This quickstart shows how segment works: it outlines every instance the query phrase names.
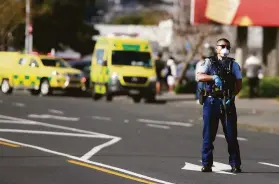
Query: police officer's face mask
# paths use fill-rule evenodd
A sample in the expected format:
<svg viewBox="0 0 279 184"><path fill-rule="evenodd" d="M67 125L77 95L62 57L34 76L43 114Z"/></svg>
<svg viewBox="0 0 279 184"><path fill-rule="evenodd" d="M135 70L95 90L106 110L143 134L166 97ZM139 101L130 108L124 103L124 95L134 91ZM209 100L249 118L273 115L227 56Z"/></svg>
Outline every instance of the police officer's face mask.
<svg viewBox="0 0 279 184"><path fill-rule="evenodd" d="M223 57L227 57L229 55L230 51L226 48L222 48L220 51L220 55Z"/></svg>

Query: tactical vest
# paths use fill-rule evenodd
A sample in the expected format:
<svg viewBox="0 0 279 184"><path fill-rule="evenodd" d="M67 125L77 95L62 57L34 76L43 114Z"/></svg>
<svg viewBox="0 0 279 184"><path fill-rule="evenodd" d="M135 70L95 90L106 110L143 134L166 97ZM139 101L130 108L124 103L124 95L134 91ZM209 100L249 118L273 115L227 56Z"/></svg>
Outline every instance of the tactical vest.
<svg viewBox="0 0 279 184"><path fill-rule="evenodd" d="M235 90L235 86L236 78L234 74L233 76L233 63L236 61L232 58L228 58L224 61L218 61L218 58L216 57L211 57L207 58L210 60L210 65L209 69L207 73L209 75L215 75L219 76L222 81L223 85L222 91L221 91L218 89L216 89L215 83L214 81L206 82L205 87L206 91L208 94L220 96L221 95L226 95L231 96L232 94Z"/></svg>

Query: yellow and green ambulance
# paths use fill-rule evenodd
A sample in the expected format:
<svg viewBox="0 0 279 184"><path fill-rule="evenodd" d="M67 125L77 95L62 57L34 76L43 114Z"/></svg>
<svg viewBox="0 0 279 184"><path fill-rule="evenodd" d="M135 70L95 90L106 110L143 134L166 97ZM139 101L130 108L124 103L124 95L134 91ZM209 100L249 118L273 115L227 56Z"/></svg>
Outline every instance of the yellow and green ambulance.
<svg viewBox="0 0 279 184"><path fill-rule="evenodd" d="M61 90L74 91L78 93L81 92L84 87L82 80L83 75L79 70L71 68L65 61L59 58L50 56L29 54L23 54L16 52L0 52L0 75L1 91L6 94L12 93L13 89L26 89L30 90L31 94L36 95L43 95L43 96L51 94L53 90Z"/></svg>
<svg viewBox="0 0 279 184"><path fill-rule="evenodd" d="M155 64L152 55L152 50L148 40L131 37L111 36L105 36L99 38L96 43L92 59L91 70L91 78L92 96L94 100L98 99L104 95L108 101L112 101L114 96L125 95L132 97L135 103L139 103L143 97L147 101L154 101L156 93L155 87L156 81Z"/></svg>

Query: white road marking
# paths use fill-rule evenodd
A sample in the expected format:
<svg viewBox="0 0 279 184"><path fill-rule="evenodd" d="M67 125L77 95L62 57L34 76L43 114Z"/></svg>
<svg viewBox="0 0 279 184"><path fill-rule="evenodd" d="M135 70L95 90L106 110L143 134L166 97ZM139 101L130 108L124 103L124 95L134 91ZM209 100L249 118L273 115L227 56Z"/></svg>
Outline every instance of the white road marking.
<svg viewBox="0 0 279 184"><path fill-rule="evenodd" d="M248 139L240 137L238 137L237 140L242 141L248 141ZM225 138L225 135L219 134L217 134L216 137L223 138Z"/></svg>
<svg viewBox="0 0 279 184"><path fill-rule="evenodd" d="M81 157L81 159L86 160L88 160L94 155L102 149L106 147L110 146L116 143L122 139L120 138L115 138L103 144L97 146L91 149L91 150Z"/></svg>
<svg viewBox="0 0 279 184"><path fill-rule="evenodd" d="M49 109L49 111L50 113L59 114L61 115L65 113L64 112L59 110L51 109Z"/></svg>
<svg viewBox="0 0 279 184"><path fill-rule="evenodd" d="M19 121L18 119L11 117L4 116L0 115L0 123L11 124L30 124L28 125L33 124L33 125L36 123L29 121Z"/></svg>
<svg viewBox="0 0 279 184"><path fill-rule="evenodd" d="M46 114L38 115L40 114L29 114L28 117L31 118L47 119L53 119L67 121L79 121L80 118L76 117L71 117L57 116Z"/></svg>
<svg viewBox="0 0 279 184"><path fill-rule="evenodd" d="M271 166L275 167L279 167L279 165L274 164L270 163L262 162L258 162L259 164Z"/></svg>
<svg viewBox="0 0 279 184"><path fill-rule="evenodd" d="M140 122L145 123L151 124L149 123L154 124L168 125L179 126L188 127L192 127L193 125L189 123L178 122L170 121L161 121L155 120L143 119L139 119L136 121Z"/></svg>
<svg viewBox="0 0 279 184"><path fill-rule="evenodd" d="M41 147L23 143L10 140L2 138L0 138L0 141L4 141L10 143L17 144L24 147L28 147L34 149L39 150L44 152L53 154L68 158L91 164L113 170L134 176L144 179L150 180L151 181L160 183L165 184L175 184L161 180L143 175L127 170L104 164L101 163L88 160L85 160L78 157L67 154L60 152L55 151Z"/></svg>
<svg viewBox="0 0 279 184"><path fill-rule="evenodd" d="M170 127L168 126L161 125L147 124L148 127L156 128L165 129L170 129Z"/></svg>
<svg viewBox="0 0 279 184"><path fill-rule="evenodd" d="M107 138L106 136L98 135L85 134L71 133L61 132L45 131L28 130L12 129L0 129L0 132L18 133L34 134L45 135L53 135L62 136L75 137L79 137L96 138L102 138L106 139Z"/></svg>
<svg viewBox="0 0 279 184"><path fill-rule="evenodd" d="M186 170L195 171L201 171L202 167L203 166L193 164L186 162L185 161L185 165L182 169Z"/></svg>
<svg viewBox="0 0 279 184"><path fill-rule="evenodd" d="M230 167L230 166L225 164L219 163L214 162L214 167L212 167L212 171L216 173L222 174L235 175L234 173L230 173L230 172L223 171L225 167L223 166L226 165L226 167ZM185 166L181 169L186 170L197 171L201 172L202 166L193 164L186 162L185 161Z"/></svg>
<svg viewBox="0 0 279 184"><path fill-rule="evenodd" d="M129 123L129 120L124 120L124 123Z"/></svg>
<svg viewBox="0 0 279 184"><path fill-rule="evenodd" d="M110 121L112 119L109 117L96 116L92 116L93 119L98 120Z"/></svg>
<svg viewBox="0 0 279 184"><path fill-rule="evenodd" d="M187 120L191 123L193 123L195 121L192 119Z"/></svg>
<svg viewBox="0 0 279 184"><path fill-rule="evenodd" d="M76 132L80 133L91 134L100 134L100 133L93 132L79 129L68 127L60 125L57 125L46 123L30 120L18 118L12 117L1 115L0 114L0 118L4 118L13 120L21 122L26 122L31 124L29 125L38 125L50 128L54 128L64 130ZM105 135L112 138L114 136ZM103 135L104 135L106 134L101 134Z"/></svg>
<svg viewBox="0 0 279 184"><path fill-rule="evenodd" d="M0 115L0 118L3 119L11 120L18 121L25 121L32 122L30 120L26 120L13 117L8 116Z"/></svg>
<svg viewBox="0 0 279 184"><path fill-rule="evenodd" d="M16 102L17 103L13 103L15 106L20 107L25 107L25 104Z"/></svg>
<svg viewBox="0 0 279 184"><path fill-rule="evenodd" d="M1 115L0 114L0 118L10 119L13 120L21 122L26 122L31 124L29 125L38 125L50 128L53 128L65 130L75 132L87 134L98 136L103 138L110 139L115 140L114 144L118 142L116 140L120 141L122 139L119 137L113 136L100 133L84 130L59 125L49 124L51 123L46 123L35 121L28 120L19 118L12 117ZM106 147L102 145L98 146L100 150L100 146L102 146L101 149L105 148ZM110 144L105 146L109 146L112 145L110 140ZM91 152L91 151L92 150L88 151Z"/></svg>
<svg viewBox="0 0 279 184"><path fill-rule="evenodd" d="M218 162L213 162L213 168L217 168L219 170L231 170L231 166L229 165Z"/></svg>
<svg viewBox="0 0 279 184"><path fill-rule="evenodd" d="M213 165L212 170L214 171L215 169L216 172L221 171L227 170L231 170L231 166L227 164L225 164L218 162L213 162ZM200 162L202 163L201 159Z"/></svg>
<svg viewBox="0 0 279 184"><path fill-rule="evenodd" d="M0 123L7 124L24 124L26 125L30 124L34 124L35 123L27 122L21 122L13 120L0 120Z"/></svg>

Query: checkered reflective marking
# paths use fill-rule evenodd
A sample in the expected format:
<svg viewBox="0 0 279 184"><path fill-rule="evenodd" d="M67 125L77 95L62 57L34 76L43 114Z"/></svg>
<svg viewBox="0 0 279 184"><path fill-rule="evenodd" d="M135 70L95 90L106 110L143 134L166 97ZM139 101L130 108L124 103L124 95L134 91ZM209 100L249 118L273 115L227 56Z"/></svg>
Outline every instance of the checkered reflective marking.
<svg viewBox="0 0 279 184"><path fill-rule="evenodd" d="M22 75L14 75L13 78L13 82L15 86L19 86L18 85L22 86L22 85L27 87L28 86L38 86L40 85L40 81L41 77L36 76Z"/></svg>

